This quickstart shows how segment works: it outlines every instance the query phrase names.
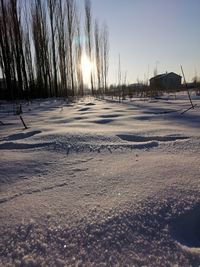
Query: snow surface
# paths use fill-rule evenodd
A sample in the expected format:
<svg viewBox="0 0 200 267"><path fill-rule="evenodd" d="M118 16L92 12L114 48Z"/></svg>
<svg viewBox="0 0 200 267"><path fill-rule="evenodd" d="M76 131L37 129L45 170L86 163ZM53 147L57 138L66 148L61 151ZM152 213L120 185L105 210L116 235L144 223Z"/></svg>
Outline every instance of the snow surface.
<svg viewBox="0 0 200 267"><path fill-rule="evenodd" d="M200 266L200 163L200 98L193 96L195 108L183 113L190 106L186 93L175 97L168 96L155 100L141 100L136 98L119 104L116 99L101 100L88 97L69 104L63 99L36 100L22 103L23 118L29 129L25 130L18 115L13 115L17 104L2 102L0 106L0 266L153 266Z"/></svg>

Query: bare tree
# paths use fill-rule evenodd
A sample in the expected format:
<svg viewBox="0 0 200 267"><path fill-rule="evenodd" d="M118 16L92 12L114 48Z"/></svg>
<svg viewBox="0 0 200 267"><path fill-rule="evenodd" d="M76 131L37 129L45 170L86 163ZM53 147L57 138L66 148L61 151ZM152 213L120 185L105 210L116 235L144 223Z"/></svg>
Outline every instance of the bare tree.
<svg viewBox="0 0 200 267"><path fill-rule="evenodd" d="M118 90L119 102L121 102L121 81L122 77L121 70L121 64L120 53L119 55L118 70Z"/></svg>
<svg viewBox="0 0 200 267"><path fill-rule="evenodd" d="M36 0L32 12L32 22L33 40L35 51L35 65L37 78L38 90L37 94L41 97L47 97L50 93L50 96L52 96L51 85L52 81L51 80L50 59L48 51L49 45L49 37L47 23L47 16L46 11L44 5L43 7L40 0Z"/></svg>
<svg viewBox="0 0 200 267"><path fill-rule="evenodd" d="M59 0L58 4L56 18L57 16L57 20L58 38L58 47L59 65L60 79L61 85L61 89L64 94L68 97L67 78L67 71L66 73L67 65L66 61L67 57L67 47L65 42L66 38L65 29L65 14L64 5L62 0Z"/></svg>
<svg viewBox="0 0 200 267"><path fill-rule="evenodd" d="M100 78L101 82L100 80L102 91L103 89L103 94L104 92L104 53L103 38L103 32L101 29L100 38Z"/></svg>
<svg viewBox="0 0 200 267"><path fill-rule="evenodd" d="M57 0L49 0L47 1L48 5L49 17L50 21L51 37L52 48L53 64L54 82L55 92L56 98L58 95L58 89L57 76L57 72L56 55L56 43L55 45L56 35L55 18L55 14L56 4Z"/></svg>
<svg viewBox="0 0 200 267"><path fill-rule="evenodd" d="M21 24L19 13L17 9L18 9L18 0L10 0L11 5L10 14L11 16L12 32L14 40L15 54L16 65L18 80L19 85L19 89L22 93L23 90L27 90L28 86L27 75L26 71L26 67L23 49L22 37L22 33ZM21 7L19 7L19 10L21 10Z"/></svg>
<svg viewBox="0 0 200 267"><path fill-rule="evenodd" d="M19 11L21 8L17 0L6 0L8 1L1 0L1 25L0 36L1 34L0 40L2 60L2 64L1 65L3 69L4 75L6 79L7 88L11 96L14 96L13 86L17 89L17 93L15 93L16 96L21 97L24 91L28 89L27 75L23 47L23 34L21 25L21 21L20 19L21 15Z"/></svg>
<svg viewBox="0 0 200 267"><path fill-rule="evenodd" d="M6 79L6 83L10 96L14 93L12 89L14 83L13 81L16 81L15 74L17 77L18 83L15 82L15 88L17 84L18 84L17 93L20 98L23 89L27 89L27 80L22 45L22 38L20 28L20 24L19 17L17 11L17 0L11 0L7 1L1 0L1 26L0 33L1 59L1 63L3 74Z"/></svg>
<svg viewBox="0 0 200 267"><path fill-rule="evenodd" d="M106 94L107 91L107 79L108 75L109 59L109 48L108 33L108 29L107 24L104 24L103 27L103 41L102 39L103 43L103 64L104 80L104 88Z"/></svg>
<svg viewBox="0 0 200 267"><path fill-rule="evenodd" d="M76 19L77 34L76 37L76 69L77 77L78 91L79 95L83 96L84 92L83 91L83 78L81 66L81 62L82 56L83 48L81 40L81 33L80 22L79 17L77 12Z"/></svg>
<svg viewBox="0 0 200 267"><path fill-rule="evenodd" d="M75 30L75 1L73 0L66 0L67 6L67 21L68 31L69 49L69 59L70 71L71 83L72 97L76 96L75 95L74 77L74 71L73 54L73 42Z"/></svg>
<svg viewBox="0 0 200 267"><path fill-rule="evenodd" d="M25 2L24 13L24 18L25 22L24 29L23 43L24 49L24 53L26 65L27 73L28 85L29 97L32 89L33 91L35 86L34 75L33 58L31 50L31 30L32 30L30 26L31 24L30 15L30 11L27 7L26 3Z"/></svg>
<svg viewBox="0 0 200 267"><path fill-rule="evenodd" d="M37 97L58 96L61 92L68 97L69 93L74 97L77 89L78 94L83 95L83 77L81 69L81 61L83 50L83 45L81 41L81 31L80 14L77 14L77 7L74 0L33 0L28 2L23 0L0 0L0 68L3 76L6 82L7 94L10 98L24 97L27 92L29 97ZM100 32L98 22L95 23L95 35L93 36L93 30L91 10L91 0L85 0L84 30L86 37L85 50L91 63L95 55L96 61L96 71L94 76L92 69L90 79L92 94L94 94L94 85L97 72L97 80L98 88L107 88L108 56L108 31L106 25ZM95 51L93 51L93 38L95 39Z"/></svg>
<svg viewBox="0 0 200 267"><path fill-rule="evenodd" d="M13 98L13 91L11 77L11 55L10 46L8 38L9 33L7 21L7 8L5 5L4 0L1 0L0 19L0 26L1 24L0 31L0 39L1 59L1 66L4 77L5 75L7 90L8 90L8 94L12 96Z"/></svg>
<svg viewBox="0 0 200 267"><path fill-rule="evenodd" d="M95 59L96 63L97 77L98 89L100 92L101 88L101 63L100 59L101 61L100 54L100 48L101 40L100 40L99 25L97 19L95 22Z"/></svg>
<svg viewBox="0 0 200 267"><path fill-rule="evenodd" d="M91 1L89 0L85 0L85 24L86 42L86 49L88 56L90 60L91 63L92 61L92 47L93 49L92 42L92 23L91 6ZM90 76L91 86L92 94L94 94L94 89L93 74L91 70L91 78Z"/></svg>

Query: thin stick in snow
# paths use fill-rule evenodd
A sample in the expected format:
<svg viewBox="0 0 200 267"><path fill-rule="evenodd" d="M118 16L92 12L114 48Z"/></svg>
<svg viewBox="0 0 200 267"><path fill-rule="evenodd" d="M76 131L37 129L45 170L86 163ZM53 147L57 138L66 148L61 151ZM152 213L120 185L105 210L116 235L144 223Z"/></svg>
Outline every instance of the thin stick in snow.
<svg viewBox="0 0 200 267"><path fill-rule="evenodd" d="M191 99L188 87L186 81L185 77L182 66L181 65L182 76L183 74L184 81L187 91L188 95L191 105L191 106L194 110L194 106Z"/></svg>
<svg viewBox="0 0 200 267"><path fill-rule="evenodd" d="M193 110L195 106L198 106L196 105L192 105L194 106L190 107L182 112L180 113L182 114L186 113L188 111L193 108Z"/></svg>
<svg viewBox="0 0 200 267"><path fill-rule="evenodd" d="M25 123L21 115L20 114L20 118L23 124L25 129L29 129L28 128Z"/></svg>

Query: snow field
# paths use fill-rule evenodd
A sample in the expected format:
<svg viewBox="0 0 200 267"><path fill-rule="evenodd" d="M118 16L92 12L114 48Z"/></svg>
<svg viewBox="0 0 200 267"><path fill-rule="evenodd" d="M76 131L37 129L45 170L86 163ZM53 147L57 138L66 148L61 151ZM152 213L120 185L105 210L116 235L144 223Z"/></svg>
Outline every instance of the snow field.
<svg viewBox="0 0 200 267"><path fill-rule="evenodd" d="M188 101L184 97L178 100L141 101L137 99L131 102L118 103L114 101L87 99L70 104L61 99L38 101L22 105L24 119L28 126L28 130L23 130L23 126L18 116L6 111L13 110L10 104L4 103L0 107L0 145L0 266L196 266L200 264L199 244L200 238L198 227L199 223L199 207L200 193L199 179L200 169L199 165L200 145L199 128L200 124L199 99L194 100L197 107L182 115L179 113L188 108Z"/></svg>

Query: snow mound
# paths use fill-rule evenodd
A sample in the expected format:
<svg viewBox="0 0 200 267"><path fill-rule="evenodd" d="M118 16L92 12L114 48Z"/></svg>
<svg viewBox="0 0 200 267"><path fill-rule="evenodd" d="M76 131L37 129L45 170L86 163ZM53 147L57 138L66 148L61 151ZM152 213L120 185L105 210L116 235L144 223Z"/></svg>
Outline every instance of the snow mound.
<svg viewBox="0 0 200 267"><path fill-rule="evenodd" d="M120 134L122 135L117 135L120 139L131 142L140 142L155 141L159 141L164 142L169 141L184 140L189 138L190 137L180 136L171 136L173 135L165 136L144 136L136 135L124 134Z"/></svg>
<svg viewBox="0 0 200 267"><path fill-rule="evenodd" d="M178 211L183 203L177 199L173 199L170 195L170 198L166 198L157 202L158 199L149 199L134 206L128 203L122 209L102 210L98 206L89 209L86 217L81 217L76 221L59 223L59 219L55 224L52 220L53 216L52 212L46 212L42 218L42 224L32 219L22 222L14 227L2 229L2 241L0 245L1 256L5 261L12 260L19 263L17 266L121 266L198 266L199 259L197 255L192 259L178 247L174 243L170 236L168 225L174 210ZM185 201L184 205L189 205Z"/></svg>
<svg viewBox="0 0 200 267"><path fill-rule="evenodd" d="M188 250L188 249L193 248L199 248L199 253L200 251L200 211L199 207L195 207L195 208L179 217L175 220L174 221L172 225L172 235L175 240L184 248Z"/></svg>

